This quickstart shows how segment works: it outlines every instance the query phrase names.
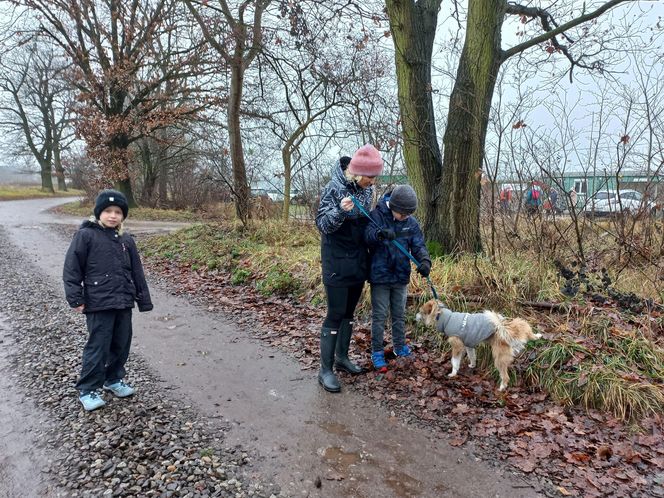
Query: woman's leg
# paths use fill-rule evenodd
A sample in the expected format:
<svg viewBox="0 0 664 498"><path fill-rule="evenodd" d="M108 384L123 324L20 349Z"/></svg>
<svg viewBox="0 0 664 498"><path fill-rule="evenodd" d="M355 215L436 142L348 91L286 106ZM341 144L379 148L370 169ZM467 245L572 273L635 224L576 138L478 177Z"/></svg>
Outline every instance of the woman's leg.
<svg viewBox="0 0 664 498"><path fill-rule="evenodd" d="M327 314L322 327L332 328L336 331L340 327L342 319L346 318L349 298L349 288L343 287L335 287L325 286L327 302Z"/></svg>
<svg viewBox="0 0 664 498"><path fill-rule="evenodd" d="M360 374L365 370L349 360L348 354L353 328L353 315L360 298L364 283L359 285L347 288L346 307L343 319L340 324L336 346L335 365L336 369L352 374Z"/></svg>
<svg viewBox="0 0 664 498"><path fill-rule="evenodd" d="M348 296L348 288L326 286L327 308L327 314L321 329L320 342L320 368L318 376L318 380L327 392L340 392L340 385L333 369L334 360L339 328L346 312Z"/></svg>

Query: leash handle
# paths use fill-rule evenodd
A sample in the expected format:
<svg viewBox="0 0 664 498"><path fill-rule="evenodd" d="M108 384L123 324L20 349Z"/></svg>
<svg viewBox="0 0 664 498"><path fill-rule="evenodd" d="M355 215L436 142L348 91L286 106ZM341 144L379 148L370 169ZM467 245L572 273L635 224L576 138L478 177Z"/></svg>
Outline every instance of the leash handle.
<svg viewBox="0 0 664 498"><path fill-rule="evenodd" d="M373 223L373 225L382 230L384 228L373 219L355 196L351 195L350 194L350 198L359 211ZM415 257L413 257L411 253L405 249L403 245L396 240L390 241L405 255L406 255L413 264L419 269L420 264ZM431 289L434 299L438 300L438 295L436 290L430 278L431 277L425 277Z"/></svg>

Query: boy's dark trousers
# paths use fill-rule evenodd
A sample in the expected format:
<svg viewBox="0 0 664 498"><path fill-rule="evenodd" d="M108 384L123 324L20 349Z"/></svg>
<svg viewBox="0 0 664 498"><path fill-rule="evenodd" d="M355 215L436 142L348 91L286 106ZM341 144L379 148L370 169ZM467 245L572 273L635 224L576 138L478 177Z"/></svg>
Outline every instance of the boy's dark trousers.
<svg viewBox="0 0 664 498"><path fill-rule="evenodd" d="M132 308L118 310L111 310L87 313L86 318L89 337L83 351L81 374L75 388L82 392L87 392L101 388L104 383L111 384L124 378L126 372L124 366L128 358L132 336Z"/></svg>

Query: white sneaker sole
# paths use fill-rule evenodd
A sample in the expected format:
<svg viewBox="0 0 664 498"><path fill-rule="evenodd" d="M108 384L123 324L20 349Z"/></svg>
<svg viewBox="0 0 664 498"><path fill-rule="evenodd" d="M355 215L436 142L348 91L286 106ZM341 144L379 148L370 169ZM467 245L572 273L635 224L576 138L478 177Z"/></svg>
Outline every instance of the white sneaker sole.
<svg viewBox="0 0 664 498"><path fill-rule="evenodd" d="M132 396L135 392L134 388L130 393L126 394L119 394L114 390L108 387L104 386L103 387L104 390L110 392L114 395L119 398L124 398Z"/></svg>

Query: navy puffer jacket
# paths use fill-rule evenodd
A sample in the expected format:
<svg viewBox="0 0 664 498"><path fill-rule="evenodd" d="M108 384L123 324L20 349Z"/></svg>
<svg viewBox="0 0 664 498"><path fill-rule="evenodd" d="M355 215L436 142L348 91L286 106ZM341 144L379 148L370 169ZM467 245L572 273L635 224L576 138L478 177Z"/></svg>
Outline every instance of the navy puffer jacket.
<svg viewBox="0 0 664 498"><path fill-rule="evenodd" d="M372 223L367 226L365 233L365 239L370 249L371 261L369 280L370 284L385 285L407 285L410 279L411 267L411 260L389 240L378 240L378 234L381 229ZM377 206L370 214L372 219L382 228L393 229L396 235L396 240L420 263L426 260L430 262L430 257L425 245L424 238L418 222L415 217L411 216L402 221L397 221L393 216L388 206L389 194L386 194L379 202Z"/></svg>
<svg viewBox="0 0 664 498"><path fill-rule="evenodd" d="M66 255L63 276L66 298L72 308L85 304L84 312L92 312L132 308L136 302L140 311L150 311L153 307L149 291L136 245L132 237L128 233L119 234L114 228L105 228L96 222L84 221L74 236Z"/></svg>
<svg viewBox="0 0 664 498"><path fill-rule="evenodd" d="M332 171L332 177L322 192L320 203L316 218L316 224L321 234L321 254L323 283L328 286L335 287L348 287L360 284L367 280L369 267L369 254L364 238L364 232L369 220L355 207L349 212L344 211L340 206L341 200L345 197L352 195L357 199L367 212L371 209L374 186L363 189L354 182L347 180L338 160Z"/></svg>

